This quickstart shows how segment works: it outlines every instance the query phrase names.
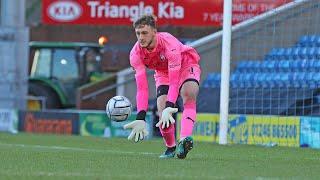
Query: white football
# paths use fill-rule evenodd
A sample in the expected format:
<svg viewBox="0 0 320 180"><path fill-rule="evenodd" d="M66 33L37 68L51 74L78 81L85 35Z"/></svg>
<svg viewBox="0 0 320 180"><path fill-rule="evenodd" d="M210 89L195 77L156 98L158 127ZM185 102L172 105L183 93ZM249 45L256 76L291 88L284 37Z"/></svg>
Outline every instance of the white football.
<svg viewBox="0 0 320 180"><path fill-rule="evenodd" d="M106 108L106 112L109 119L115 121L119 122L127 120L130 115L132 110L131 111L132 106L130 100L127 98L123 96L113 96L107 103Z"/></svg>

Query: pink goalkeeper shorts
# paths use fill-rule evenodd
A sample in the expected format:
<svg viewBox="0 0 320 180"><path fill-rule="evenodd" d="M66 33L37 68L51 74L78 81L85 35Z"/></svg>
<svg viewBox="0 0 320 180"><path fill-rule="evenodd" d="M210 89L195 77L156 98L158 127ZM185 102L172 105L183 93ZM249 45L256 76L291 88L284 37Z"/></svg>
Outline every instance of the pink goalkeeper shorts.
<svg viewBox="0 0 320 180"><path fill-rule="evenodd" d="M187 80L192 79L197 80L199 84L200 83L200 79L201 71L200 66L197 64L193 64L187 67L181 67L180 74L179 86L181 89L182 84ZM155 71L154 77L155 79L157 89L160 85L169 85L169 81L168 72L159 71Z"/></svg>

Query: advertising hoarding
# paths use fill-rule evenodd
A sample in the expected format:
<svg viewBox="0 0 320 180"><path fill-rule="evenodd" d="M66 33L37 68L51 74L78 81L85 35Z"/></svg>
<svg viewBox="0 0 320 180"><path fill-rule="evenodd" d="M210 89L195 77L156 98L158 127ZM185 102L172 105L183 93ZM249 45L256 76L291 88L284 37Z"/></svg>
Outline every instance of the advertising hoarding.
<svg viewBox="0 0 320 180"><path fill-rule="evenodd" d="M134 20L144 14L154 14L158 20L158 25L200 26L222 26L223 10L223 0L173 0L169 1L153 0L132 0L128 1L122 0L102 0L98 1L92 0L42 0L42 21L46 24L87 24L120 25L131 25ZM233 24L235 24L277 7L286 3L291 2L291 0L233 0Z"/></svg>

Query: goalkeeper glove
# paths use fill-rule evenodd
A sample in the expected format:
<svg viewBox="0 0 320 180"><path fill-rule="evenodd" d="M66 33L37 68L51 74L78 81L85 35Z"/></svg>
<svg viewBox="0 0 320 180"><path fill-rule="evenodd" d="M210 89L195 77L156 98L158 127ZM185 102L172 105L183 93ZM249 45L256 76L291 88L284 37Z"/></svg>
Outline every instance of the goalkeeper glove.
<svg viewBox="0 0 320 180"><path fill-rule="evenodd" d="M132 129L132 130L129 136L128 135L128 140L132 140L134 137L134 141L137 142L143 140L148 134L148 132L146 128L146 122L143 120L136 120L134 121L129 123L123 126L124 129L128 129L128 128Z"/></svg>
<svg viewBox="0 0 320 180"><path fill-rule="evenodd" d="M172 114L177 112L178 110L178 108L176 108L168 107L164 109L162 113L160 121L156 124L156 127L159 127L162 123L162 129L164 128L168 128L171 122L172 125L173 124L175 123L174 117L173 119Z"/></svg>

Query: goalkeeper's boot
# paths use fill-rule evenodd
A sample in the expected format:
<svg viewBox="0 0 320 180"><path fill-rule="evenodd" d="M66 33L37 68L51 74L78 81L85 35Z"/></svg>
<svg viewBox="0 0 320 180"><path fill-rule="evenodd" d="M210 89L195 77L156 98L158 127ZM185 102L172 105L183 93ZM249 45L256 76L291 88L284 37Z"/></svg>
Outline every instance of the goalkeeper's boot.
<svg viewBox="0 0 320 180"><path fill-rule="evenodd" d="M166 151L161 155L158 157L161 159L174 158L175 156L175 154L176 146L172 147L169 148L169 146Z"/></svg>
<svg viewBox="0 0 320 180"><path fill-rule="evenodd" d="M187 137L183 139L178 143L177 150L176 149L177 156L179 159L183 159L186 158L186 157L188 153L193 147L193 138L190 136Z"/></svg>

